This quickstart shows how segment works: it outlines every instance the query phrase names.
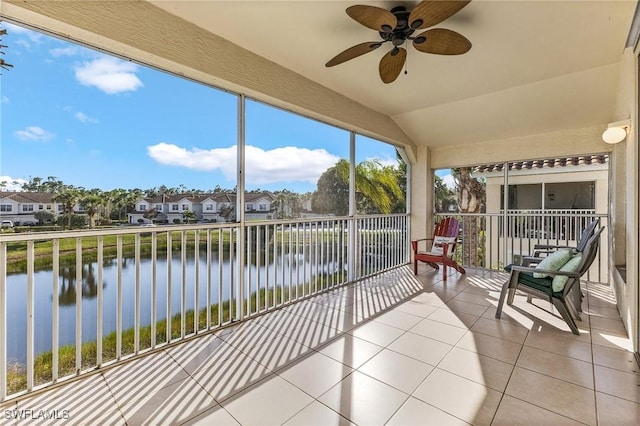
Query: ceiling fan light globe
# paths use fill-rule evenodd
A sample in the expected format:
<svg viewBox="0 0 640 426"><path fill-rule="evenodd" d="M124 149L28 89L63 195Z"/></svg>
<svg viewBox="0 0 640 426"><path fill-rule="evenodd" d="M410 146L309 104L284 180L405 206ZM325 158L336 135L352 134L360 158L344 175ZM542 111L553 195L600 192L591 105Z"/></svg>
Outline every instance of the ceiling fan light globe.
<svg viewBox="0 0 640 426"><path fill-rule="evenodd" d="M381 32L385 33L389 33L394 29L390 26L385 24L386 25L382 25L381 30Z"/></svg>
<svg viewBox="0 0 640 426"><path fill-rule="evenodd" d="M415 30L416 29L417 29L422 25L424 21L421 19L417 19L413 21L412 21L410 25L411 28Z"/></svg>

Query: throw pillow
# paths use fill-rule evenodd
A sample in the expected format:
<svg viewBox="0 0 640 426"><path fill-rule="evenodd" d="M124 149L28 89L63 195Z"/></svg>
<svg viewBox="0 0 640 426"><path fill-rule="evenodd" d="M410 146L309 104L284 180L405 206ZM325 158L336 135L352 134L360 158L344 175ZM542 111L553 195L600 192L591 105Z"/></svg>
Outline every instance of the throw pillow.
<svg viewBox="0 0 640 426"><path fill-rule="evenodd" d="M539 269L557 271L566 263L571 259L572 255L572 249L561 249L551 254L545 258L537 265L535 269ZM538 273L534 272L533 275L536 278L544 278L548 276L548 274L542 273Z"/></svg>
<svg viewBox="0 0 640 426"><path fill-rule="evenodd" d="M436 255L442 256L444 252L443 244L451 244L455 242L456 238L454 237L450 237L436 236L434 238L432 247L430 253ZM452 253L450 247L448 250L447 256L451 257Z"/></svg>
<svg viewBox="0 0 640 426"><path fill-rule="evenodd" d="M576 272L581 264L582 260L582 254L578 253L571 258L568 262L559 269L559 271L572 272ZM569 278L566 276L558 275L554 277L552 283L552 288L554 292L559 292L563 290Z"/></svg>

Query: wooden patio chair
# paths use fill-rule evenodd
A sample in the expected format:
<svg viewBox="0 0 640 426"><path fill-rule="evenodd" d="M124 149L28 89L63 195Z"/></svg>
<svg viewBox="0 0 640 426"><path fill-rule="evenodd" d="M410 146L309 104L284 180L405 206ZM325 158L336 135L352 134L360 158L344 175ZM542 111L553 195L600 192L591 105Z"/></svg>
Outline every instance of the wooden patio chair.
<svg viewBox="0 0 640 426"><path fill-rule="evenodd" d="M436 226L432 238L419 239L411 241L414 258L414 274L418 274L418 262L424 262L438 271L440 263L443 267L443 281L447 281L447 266L453 267L462 274L467 273L453 258L458 242L458 238L460 230L459 222L454 218L448 217L439 222ZM419 246L421 241L432 241L431 246L425 249L429 251L421 250Z"/></svg>
<svg viewBox="0 0 640 426"><path fill-rule="evenodd" d="M581 320L576 304L580 304L580 279L588 270L595 258L598 250L600 236L605 227L600 227L587 241L582 252L578 253L569 252L570 259L557 269L545 266L552 263L539 263L537 267L532 267L517 265L512 265L508 268L510 272L510 276L503 286L497 307L495 317L500 319L505 298L508 305L512 305L517 289L527 294L527 301L531 303L531 297L538 297L548 300L558 311L573 333L579 336L579 330L575 322L574 318ZM543 275L539 279L536 274Z"/></svg>

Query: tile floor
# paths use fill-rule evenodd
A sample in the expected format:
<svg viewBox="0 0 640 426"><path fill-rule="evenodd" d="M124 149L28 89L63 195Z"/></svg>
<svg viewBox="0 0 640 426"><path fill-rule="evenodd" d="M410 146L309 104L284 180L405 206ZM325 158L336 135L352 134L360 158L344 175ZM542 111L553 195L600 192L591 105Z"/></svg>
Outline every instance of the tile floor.
<svg viewBox="0 0 640 426"><path fill-rule="evenodd" d="M182 344L31 397L2 405L0 424L38 424L47 422L10 420L12 410L57 410L69 419L53 422L59 424L102 425L182 424L195 425L428 425L471 424L516 425L572 424L609 425L640 424L640 374L608 286L597 284L583 284L586 296L580 337L570 333L567 326L549 311L548 302L534 300L535 307L518 295L513 307L506 307L500 321L494 318L496 301L506 274L470 269L465 277L453 271L444 284L439 273L423 270L416 278L407 267L355 284L226 329Z"/></svg>

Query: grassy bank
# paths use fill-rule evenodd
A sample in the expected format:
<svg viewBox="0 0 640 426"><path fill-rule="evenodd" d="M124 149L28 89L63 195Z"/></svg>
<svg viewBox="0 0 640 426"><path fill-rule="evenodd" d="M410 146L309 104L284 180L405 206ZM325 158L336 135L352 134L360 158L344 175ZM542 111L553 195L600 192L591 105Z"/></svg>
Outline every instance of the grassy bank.
<svg viewBox="0 0 640 426"><path fill-rule="evenodd" d="M319 291L329 288L329 283L338 281L340 273L330 276L320 277L314 281L291 288L291 294L287 287L284 292L279 288L254 292L250 297L250 312L255 312L258 307L256 301L260 300L260 310L274 306L274 299L280 304L308 293L316 286ZM34 383L38 385L52 381L52 352L48 351L37 355L34 360ZM26 366L17 364L13 364L8 367L7 378L7 391L9 395L25 390L27 381ZM75 344L58 348L58 376L62 377L75 374ZM211 326L215 327L228 322L234 315L235 307L227 301L222 304L221 323L218 303L210 306ZM81 349L82 369L89 369L97 365L97 341L83 343ZM105 362L116 359L116 350L117 332L112 332L102 338L102 360ZM122 335L121 352L123 356L134 353L135 328L123 330ZM140 351L151 347L151 325L140 327ZM181 338L181 314L176 314L171 319L171 339L175 340ZM156 344L166 343L167 323L164 319L156 323ZM187 335L194 333L194 313L191 309L185 313L185 327ZM198 311L198 331L206 330L207 307Z"/></svg>

